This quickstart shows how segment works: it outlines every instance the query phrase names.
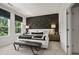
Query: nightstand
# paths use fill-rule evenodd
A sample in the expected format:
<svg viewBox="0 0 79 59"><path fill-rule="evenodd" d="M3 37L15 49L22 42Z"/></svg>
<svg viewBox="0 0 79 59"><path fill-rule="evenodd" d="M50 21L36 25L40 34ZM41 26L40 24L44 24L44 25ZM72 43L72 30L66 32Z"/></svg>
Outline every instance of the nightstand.
<svg viewBox="0 0 79 59"><path fill-rule="evenodd" d="M57 34L49 34L49 41L60 41L60 36Z"/></svg>

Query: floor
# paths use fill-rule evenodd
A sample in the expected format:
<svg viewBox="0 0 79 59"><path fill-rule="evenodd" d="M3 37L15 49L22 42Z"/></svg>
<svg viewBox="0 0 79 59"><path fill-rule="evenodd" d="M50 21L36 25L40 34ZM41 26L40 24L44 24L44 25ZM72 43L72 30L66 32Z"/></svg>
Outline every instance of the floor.
<svg viewBox="0 0 79 59"><path fill-rule="evenodd" d="M0 48L0 55L33 55L32 51L30 50L32 49L27 46L22 48L21 47L19 51L15 51L15 50L12 44L10 45L9 45L5 47ZM64 51L61 49L60 44L59 42L51 41L49 44L49 48L47 49L42 49L39 51L39 55L65 55Z"/></svg>

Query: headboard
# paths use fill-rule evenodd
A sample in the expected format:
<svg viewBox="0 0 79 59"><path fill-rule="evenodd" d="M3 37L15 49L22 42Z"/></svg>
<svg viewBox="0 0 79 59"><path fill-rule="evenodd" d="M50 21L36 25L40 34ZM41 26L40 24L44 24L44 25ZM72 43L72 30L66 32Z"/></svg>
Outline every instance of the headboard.
<svg viewBox="0 0 79 59"><path fill-rule="evenodd" d="M49 14L51 15L46 15L33 17L28 17L26 21L26 25L29 25L30 27L30 29L51 29L51 24L55 24L56 26L56 31L58 31L58 14Z"/></svg>

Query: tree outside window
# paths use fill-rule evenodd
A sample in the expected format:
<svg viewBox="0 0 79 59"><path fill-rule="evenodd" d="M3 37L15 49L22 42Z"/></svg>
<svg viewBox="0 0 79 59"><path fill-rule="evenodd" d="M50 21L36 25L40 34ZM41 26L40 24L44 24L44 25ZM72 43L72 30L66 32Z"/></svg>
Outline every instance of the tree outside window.
<svg viewBox="0 0 79 59"><path fill-rule="evenodd" d="M4 36L8 35L8 18L1 16L0 17L0 36Z"/></svg>
<svg viewBox="0 0 79 59"><path fill-rule="evenodd" d="M21 21L17 21L16 19L15 24L15 32L17 33L21 33Z"/></svg>
<svg viewBox="0 0 79 59"><path fill-rule="evenodd" d="M21 33L21 30L22 26L21 28L22 24L22 18L19 16L15 15L15 33Z"/></svg>

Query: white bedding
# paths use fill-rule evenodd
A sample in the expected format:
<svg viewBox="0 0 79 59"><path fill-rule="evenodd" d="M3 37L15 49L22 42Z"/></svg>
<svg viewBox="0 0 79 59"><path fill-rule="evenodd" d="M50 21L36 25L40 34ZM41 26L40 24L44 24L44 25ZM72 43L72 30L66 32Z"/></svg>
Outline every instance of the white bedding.
<svg viewBox="0 0 79 59"><path fill-rule="evenodd" d="M32 32L44 32L43 36L44 35L45 37L46 35L45 40L39 40L27 39L19 39L18 37L18 40L23 41L29 41L34 42L38 42L42 43L41 49L42 48L48 48L49 42L48 32L50 31L46 30L40 30L42 31L36 30L38 31L34 30L30 30L29 32L31 33Z"/></svg>

